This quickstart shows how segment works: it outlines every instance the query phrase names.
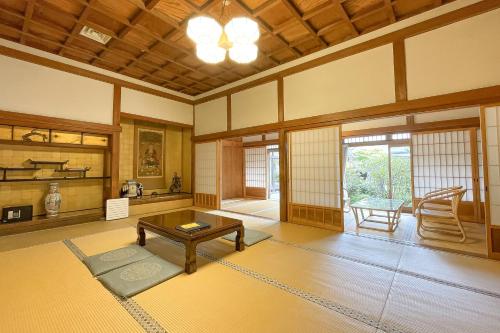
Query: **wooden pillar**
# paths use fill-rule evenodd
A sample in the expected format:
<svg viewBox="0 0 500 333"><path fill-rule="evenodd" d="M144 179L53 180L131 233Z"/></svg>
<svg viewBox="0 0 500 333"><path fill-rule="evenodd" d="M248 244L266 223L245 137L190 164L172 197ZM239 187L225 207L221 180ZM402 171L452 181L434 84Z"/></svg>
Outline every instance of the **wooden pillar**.
<svg viewBox="0 0 500 333"><path fill-rule="evenodd" d="M113 132L111 139L111 147L110 170L110 174L111 178L110 183L110 189L109 198L118 198L120 193L119 171L120 157L120 132ZM113 105L113 126L120 126L121 100L121 86L114 84Z"/></svg>
<svg viewBox="0 0 500 333"><path fill-rule="evenodd" d="M279 167L280 175L279 173L280 181L280 221L284 222L288 221L288 172L287 173L288 167L288 147L287 132L282 129L279 133Z"/></svg>
<svg viewBox="0 0 500 333"><path fill-rule="evenodd" d="M407 83L406 64L405 45L404 40L398 40L393 43L394 66L395 86L395 91L396 101L407 101Z"/></svg>

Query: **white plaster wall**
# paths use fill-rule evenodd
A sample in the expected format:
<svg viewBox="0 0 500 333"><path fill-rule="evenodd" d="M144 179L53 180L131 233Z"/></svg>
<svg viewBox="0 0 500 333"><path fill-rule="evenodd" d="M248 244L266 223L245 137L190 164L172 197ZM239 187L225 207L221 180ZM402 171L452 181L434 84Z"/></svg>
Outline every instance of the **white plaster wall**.
<svg viewBox="0 0 500 333"><path fill-rule="evenodd" d="M205 103L199 104L195 106L195 135L201 135L213 133L227 131L227 97L222 97Z"/></svg>

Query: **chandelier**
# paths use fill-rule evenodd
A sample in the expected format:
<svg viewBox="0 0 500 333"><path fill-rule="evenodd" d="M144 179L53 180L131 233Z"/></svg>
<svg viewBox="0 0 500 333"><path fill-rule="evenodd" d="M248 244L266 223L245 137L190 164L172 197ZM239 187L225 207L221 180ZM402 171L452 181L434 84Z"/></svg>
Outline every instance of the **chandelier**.
<svg viewBox="0 0 500 333"><path fill-rule="evenodd" d="M246 17L239 17L231 19L224 27L214 18L206 16L199 16L188 20L187 33L188 37L196 43L196 54L198 58L207 63L214 64L224 61L227 52L230 59L238 63L246 64L253 61L257 58L258 50L256 43L260 35L259 28L256 22ZM224 12L224 8L229 2L229 0L223 0L221 14L221 19Z"/></svg>

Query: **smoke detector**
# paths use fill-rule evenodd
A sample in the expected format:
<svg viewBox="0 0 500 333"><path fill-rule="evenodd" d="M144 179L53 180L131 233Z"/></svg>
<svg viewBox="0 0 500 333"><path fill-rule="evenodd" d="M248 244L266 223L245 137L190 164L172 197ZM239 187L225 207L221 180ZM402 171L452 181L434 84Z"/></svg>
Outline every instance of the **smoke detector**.
<svg viewBox="0 0 500 333"><path fill-rule="evenodd" d="M112 37L108 35L98 31L88 26L84 26L80 32L80 35L84 36L98 42L102 44L107 44Z"/></svg>

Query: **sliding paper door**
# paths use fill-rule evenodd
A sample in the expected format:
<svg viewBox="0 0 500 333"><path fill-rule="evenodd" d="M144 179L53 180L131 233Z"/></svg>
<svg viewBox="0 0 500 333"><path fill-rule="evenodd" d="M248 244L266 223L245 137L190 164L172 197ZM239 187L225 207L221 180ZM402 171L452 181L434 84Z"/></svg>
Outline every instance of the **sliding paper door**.
<svg viewBox="0 0 500 333"><path fill-rule="evenodd" d="M256 147L252 148L244 148L245 168L245 187L244 191L245 197L259 199L266 199L266 193L267 183L266 179L267 171L267 156L266 147Z"/></svg>
<svg viewBox="0 0 500 333"><path fill-rule="evenodd" d="M483 163L485 166L484 172L485 188L486 231L487 235L489 256L500 259L500 106L489 106L481 109L481 117L482 147Z"/></svg>
<svg viewBox="0 0 500 333"><path fill-rule="evenodd" d="M195 187L194 202L195 206L217 209L218 207L218 198L217 194L219 193L218 184L218 162L217 164L218 156L218 143L216 142L199 143L195 145Z"/></svg>
<svg viewBox="0 0 500 333"><path fill-rule="evenodd" d="M289 133L289 195L288 206L289 222L316 226L343 231L342 196L342 174L341 169L342 161L340 127L336 126L309 130L293 131Z"/></svg>
<svg viewBox="0 0 500 333"><path fill-rule="evenodd" d="M420 199L427 193L438 189L456 186L462 186L466 191L459 210L460 216L465 220L475 221L479 219L478 213L480 201L479 194L478 158L476 129L466 129L462 130L455 130L412 134L413 175L414 201L414 208Z"/></svg>

